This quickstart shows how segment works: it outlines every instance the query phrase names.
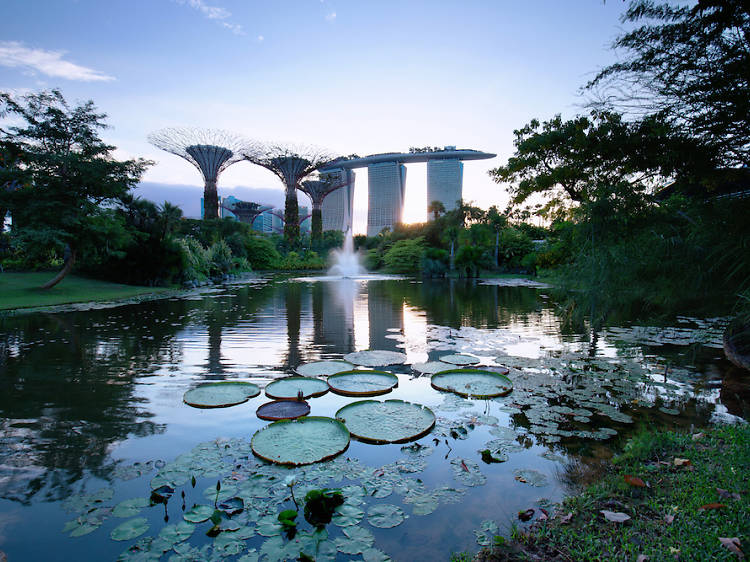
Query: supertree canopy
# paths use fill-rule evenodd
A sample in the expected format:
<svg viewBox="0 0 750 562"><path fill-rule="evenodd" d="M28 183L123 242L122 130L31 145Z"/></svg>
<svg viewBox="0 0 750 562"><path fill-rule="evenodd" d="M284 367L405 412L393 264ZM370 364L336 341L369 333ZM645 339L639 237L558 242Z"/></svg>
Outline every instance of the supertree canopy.
<svg viewBox="0 0 750 562"><path fill-rule="evenodd" d="M323 201L327 195L336 190L346 186L348 182L332 175L320 174L318 179L302 181L299 189L308 195L312 204L311 233L311 242L316 243L322 241L322 207Z"/></svg>
<svg viewBox="0 0 750 562"><path fill-rule="evenodd" d="M262 205L254 202L238 201L233 204L235 205L228 206L222 205L223 208L235 214L239 221L245 223L252 225L257 217L273 208L267 205Z"/></svg>
<svg viewBox="0 0 750 562"><path fill-rule="evenodd" d="M299 209L296 190L301 188L301 181L315 171L327 165L334 159L332 155L321 149L310 147L299 147L283 144L267 144L257 149L248 151L245 155L246 159L273 172L284 184L286 193L285 210L284 236L288 243L296 243L299 238Z"/></svg>
<svg viewBox="0 0 750 562"><path fill-rule="evenodd" d="M205 182L204 193L204 218L218 218L218 207L217 180L222 171L232 164L254 153L256 146L254 142L228 131L221 130L179 127L174 127L153 132L147 137L150 143L161 149L186 159L199 169Z"/></svg>

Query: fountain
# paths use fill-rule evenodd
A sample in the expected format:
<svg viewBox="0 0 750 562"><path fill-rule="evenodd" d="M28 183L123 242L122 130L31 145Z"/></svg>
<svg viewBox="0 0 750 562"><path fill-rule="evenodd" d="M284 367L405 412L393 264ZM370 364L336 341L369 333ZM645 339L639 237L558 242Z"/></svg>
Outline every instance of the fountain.
<svg viewBox="0 0 750 562"><path fill-rule="evenodd" d="M360 276L366 274L366 271L359 262L359 256L354 250L352 230L350 228L346 233L343 248L339 251L334 251L333 254L335 262L328 271L328 276L337 276L343 278L355 278Z"/></svg>

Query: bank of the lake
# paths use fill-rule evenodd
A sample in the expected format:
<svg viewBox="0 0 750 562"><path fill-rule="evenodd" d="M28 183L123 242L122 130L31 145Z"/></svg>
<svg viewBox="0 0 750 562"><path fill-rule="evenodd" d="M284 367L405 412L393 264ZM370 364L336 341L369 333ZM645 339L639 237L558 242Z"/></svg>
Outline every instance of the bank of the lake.
<svg viewBox="0 0 750 562"><path fill-rule="evenodd" d="M171 288L137 286L114 283L71 275L66 276L60 283L49 289L45 290L39 288L55 275L51 272L5 272L0 275L0 310L8 310L61 305L75 303L117 300L152 294L164 293Z"/></svg>
<svg viewBox="0 0 750 562"><path fill-rule="evenodd" d="M548 511L549 518L539 509L534 515L536 521L527 532L516 530L510 543L498 538L494 547L483 550L475 557L475 561L522 560L532 559L555 560L728 560L742 558L750 546L750 424L706 428L693 432L657 432L645 430L630 440L621 455L597 467L583 467L578 477L583 479L586 471L601 470L590 485L578 495L567 498L558 509Z"/></svg>

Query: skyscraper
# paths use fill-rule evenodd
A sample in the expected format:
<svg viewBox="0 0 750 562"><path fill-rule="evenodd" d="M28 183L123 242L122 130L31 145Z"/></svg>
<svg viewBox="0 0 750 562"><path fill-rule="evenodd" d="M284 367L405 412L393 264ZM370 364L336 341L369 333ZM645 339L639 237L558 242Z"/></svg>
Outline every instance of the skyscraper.
<svg viewBox="0 0 750 562"><path fill-rule="evenodd" d="M328 194L323 201L322 210L323 230L337 230L345 232L353 227L353 213L355 178L355 172L351 169L336 168L338 169L326 170L325 175L329 177L332 181L339 183L345 183L346 185Z"/></svg>
<svg viewBox="0 0 750 562"><path fill-rule="evenodd" d="M442 203L446 211L454 209L458 200L462 198L463 163L457 159L436 159L427 161L427 203L428 207L433 201L438 201ZM427 212L428 220L432 220L434 214Z"/></svg>
<svg viewBox="0 0 750 562"><path fill-rule="evenodd" d="M391 228L402 220L402 216L406 175L406 166L397 162L382 162L368 165L368 209L367 236L376 236L385 228Z"/></svg>

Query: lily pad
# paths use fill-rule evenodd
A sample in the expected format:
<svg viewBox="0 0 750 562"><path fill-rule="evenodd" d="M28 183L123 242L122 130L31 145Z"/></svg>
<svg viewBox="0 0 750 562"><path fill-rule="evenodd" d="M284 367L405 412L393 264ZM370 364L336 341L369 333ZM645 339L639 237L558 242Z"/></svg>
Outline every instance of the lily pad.
<svg viewBox="0 0 750 562"><path fill-rule="evenodd" d="M399 443L417 439L429 433L435 424L435 415L430 409L424 406L398 400L387 400L383 402L372 400L365 400L351 403L337 411L336 418L344 422L352 435L362 441L374 443Z"/></svg>
<svg viewBox="0 0 750 562"><path fill-rule="evenodd" d="M336 539L335 543L338 550L343 553L352 555L361 553L374 545L374 537L371 532L361 527L355 526L343 528L343 532L346 538L342 537Z"/></svg>
<svg viewBox="0 0 750 562"><path fill-rule="evenodd" d="M138 514L142 509L151 505L149 498L138 497L122 501L114 508L112 515L121 518L128 518Z"/></svg>
<svg viewBox="0 0 750 562"><path fill-rule="evenodd" d="M451 369L452 367L451 363L446 363L442 361L428 361L430 362L412 364L412 369L418 372L428 374L434 374L442 371Z"/></svg>
<svg viewBox="0 0 750 562"><path fill-rule="evenodd" d="M325 381L312 377L290 377L276 380L268 384L265 389L265 392L268 397L276 400L296 400L301 392L304 399L321 396L328 392L329 388Z"/></svg>
<svg viewBox="0 0 750 562"><path fill-rule="evenodd" d="M344 424L331 418L314 416L301 418L297 420L283 420L275 422L256 432L252 438L251 445L254 454L263 459L274 463L290 465L304 465L333 458L347 449L350 441L350 433Z"/></svg>
<svg viewBox="0 0 750 562"><path fill-rule="evenodd" d="M342 527L346 527L359 524L364 516L364 511L356 506L344 503L336 508L333 516L331 520L333 524Z"/></svg>
<svg viewBox="0 0 750 562"><path fill-rule="evenodd" d="M515 480L520 482L529 484L536 487L542 487L548 485L548 480L546 475L534 469L521 469L514 471Z"/></svg>
<svg viewBox="0 0 750 562"><path fill-rule="evenodd" d="M379 528L390 528L398 526L404 521L406 516L401 508L395 505L389 504L380 504L371 506L368 510L368 522L373 526Z"/></svg>
<svg viewBox="0 0 750 562"><path fill-rule="evenodd" d="M513 384L508 377L492 371L473 369L457 369L440 372L431 377L431 384L435 389L453 392L463 397L482 398L491 398L508 394L513 390Z"/></svg>
<svg viewBox="0 0 750 562"><path fill-rule="evenodd" d="M450 461L454 477L463 484L470 487L484 485L488 479L481 473L479 465L473 460L457 457Z"/></svg>
<svg viewBox="0 0 750 562"><path fill-rule="evenodd" d="M371 396L383 394L389 392L398 385L398 378L393 374L382 371L367 370L342 372L328 377L328 384L332 391L335 393L347 396Z"/></svg>
<svg viewBox="0 0 750 562"><path fill-rule="evenodd" d="M299 375L308 377L329 376L341 372L350 370L354 368L354 365L345 361L335 361L320 361L299 365L295 370Z"/></svg>
<svg viewBox="0 0 750 562"><path fill-rule="evenodd" d="M461 354L453 354L440 357L440 361L454 365L464 366L465 365L472 365L477 364L481 361L477 357Z"/></svg>
<svg viewBox="0 0 750 562"><path fill-rule="evenodd" d="M208 520L213 514L215 510L214 507L206 505L197 505L192 508L183 514L183 518L190 523L200 523Z"/></svg>
<svg viewBox="0 0 750 562"><path fill-rule="evenodd" d="M256 415L259 419L274 421L285 419L295 419L309 414L310 410L309 404L303 401L289 400L278 400L262 404L256 411Z"/></svg>
<svg viewBox="0 0 750 562"><path fill-rule="evenodd" d="M357 365L371 367L393 365L406 363L407 359L406 354L398 352L383 350L367 350L350 353L344 356L344 360Z"/></svg>
<svg viewBox="0 0 750 562"><path fill-rule="evenodd" d="M122 523L111 531L110 536L113 540L120 541L129 540L138 537L148 530L149 526L146 517L138 517Z"/></svg>
<svg viewBox="0 0 750 562"><path fill-rule="evenodd" d="M215 408L228 407L246 402L250 398L260 394L260 389L256 384L245 382L240 382L228 381L204 384L197 387L186 392L183 397L183 401L190 406L198 408Z"/></svg>

